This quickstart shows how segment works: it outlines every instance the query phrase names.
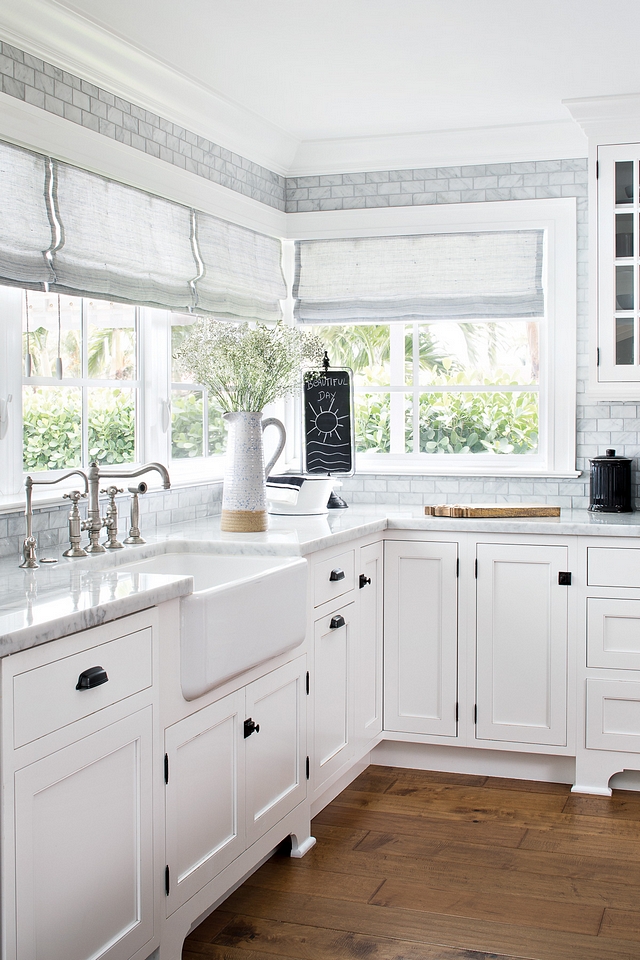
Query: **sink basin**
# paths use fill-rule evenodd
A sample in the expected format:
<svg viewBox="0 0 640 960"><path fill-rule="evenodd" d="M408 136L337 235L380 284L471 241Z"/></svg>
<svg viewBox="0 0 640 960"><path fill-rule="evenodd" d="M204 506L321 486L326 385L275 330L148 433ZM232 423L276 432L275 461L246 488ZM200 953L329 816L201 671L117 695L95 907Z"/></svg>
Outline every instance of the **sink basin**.
<svg viewBox="0 0 640 960"><path fill-rule="evenodd" d="M303 558L263 556L236 556L177 552L158 555L121 566L134 573L164 574L193 577L194 585L193 593L181 599L181 686L184 699L193 700L237 675L301 644L305 638L307 563Z"/></svg>

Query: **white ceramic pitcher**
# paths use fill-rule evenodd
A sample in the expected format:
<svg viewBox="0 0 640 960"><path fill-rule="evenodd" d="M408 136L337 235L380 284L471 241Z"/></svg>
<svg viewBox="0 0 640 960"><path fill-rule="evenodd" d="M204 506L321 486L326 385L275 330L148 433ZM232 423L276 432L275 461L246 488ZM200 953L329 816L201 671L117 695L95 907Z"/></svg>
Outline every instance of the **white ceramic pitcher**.
<svg viewBox="0 0 640 960"><path fill-rule="evenodd" d="M266 495L266 478L283 450L286 440L286 433L283 425L277 418L268 418L263 421L263 412L238 411L223 414L228 426L228 434L222 505L221 530L229 532L257 532L266 530L268 526ZM280 435L277 449L265 467L263 444L263 431L269 426L277 427Z"/></svg>

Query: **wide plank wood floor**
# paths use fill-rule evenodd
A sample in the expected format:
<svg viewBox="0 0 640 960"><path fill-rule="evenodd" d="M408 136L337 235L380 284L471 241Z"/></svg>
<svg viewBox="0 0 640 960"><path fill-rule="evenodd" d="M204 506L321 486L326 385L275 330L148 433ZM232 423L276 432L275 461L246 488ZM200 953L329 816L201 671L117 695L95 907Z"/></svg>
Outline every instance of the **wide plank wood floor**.
<svg viewBox="0 0 640 960"><path fill-rule="evenodd" d="M300 861L278 852L188 937L182 960L467 960L526 958L530 960L640 960L640 794L616 791L611 799L571 795L569 786L371 766L312 822L317 845Z"/></svg>

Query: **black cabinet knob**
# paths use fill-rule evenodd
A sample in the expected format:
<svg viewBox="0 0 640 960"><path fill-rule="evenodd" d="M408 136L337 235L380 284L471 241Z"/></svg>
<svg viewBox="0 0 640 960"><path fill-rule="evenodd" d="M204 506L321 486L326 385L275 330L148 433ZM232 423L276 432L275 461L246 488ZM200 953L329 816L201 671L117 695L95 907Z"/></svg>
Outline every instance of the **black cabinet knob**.
<svg viewBox="0 0 640 960"><path fill-rule="evenodd" d="M244 721L244 738L246 739L254 733L259 733L261 727L251 719L253 718L249 718Z"/></svg>
<svg viewBox="0 0 640 960"><path fill-rule="evenodd" d="M331 620L329 625L330 629L334 629L339 628L345 625L345 618L341 615L335 615Z"/></svg>
<svg viewBox="0 0 640 960"><path fill-rule="evenodd" d="M339 568L335 568L331 570L329 579L331 582L340 581L345 579L345 571Z"/></svg>
<svg viewBox="0 0 640 960"><path fill-rule="evenodd" d="M367 585L371 585L371 578L366 576L365 574L360 574L359 579L359 588L362 589Z"/></svg>
<svg viewBox="0 0 640 960"><path fill-rule="evenodd" d="M83 671L79 676L76 688L78 690L90 689L108 681L108 675L102 666L96 666Z"/></svg>

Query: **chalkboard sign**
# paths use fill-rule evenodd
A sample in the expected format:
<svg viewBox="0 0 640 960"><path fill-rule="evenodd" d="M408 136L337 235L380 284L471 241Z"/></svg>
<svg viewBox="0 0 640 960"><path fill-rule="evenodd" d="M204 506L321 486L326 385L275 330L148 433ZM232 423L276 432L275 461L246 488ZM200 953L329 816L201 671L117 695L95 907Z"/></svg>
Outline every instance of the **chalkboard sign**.
<svg viewBox="0 0 640 960"><path fill-rule="evenodd" d="M303 436L303 469L305 473L338 476L349 476L354 473L353 408L352 371L348 369L328 369L317 373L306 373L303 378L302 428Z"/></svg>

